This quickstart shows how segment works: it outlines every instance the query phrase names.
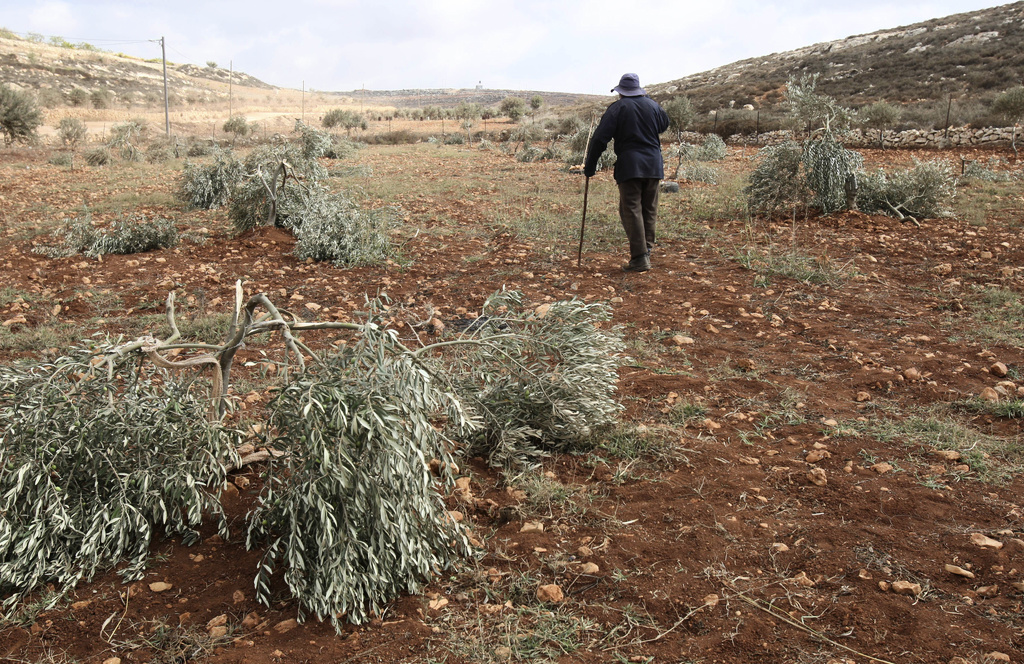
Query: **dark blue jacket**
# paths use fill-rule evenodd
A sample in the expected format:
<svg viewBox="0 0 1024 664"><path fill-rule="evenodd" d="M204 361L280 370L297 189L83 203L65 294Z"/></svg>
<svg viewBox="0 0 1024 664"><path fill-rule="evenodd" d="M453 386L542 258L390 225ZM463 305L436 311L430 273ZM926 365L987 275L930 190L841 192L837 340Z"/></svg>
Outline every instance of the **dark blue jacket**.
<svg viewBox="0 0 1024 664"><path fill-rule="evenodd" d="M614 151L617 157L614 169L614 178L618 182L636 178L651 178L660 179L664 178L663 161L659 135L669 127L669 118L659 104L648 97L640 96L631 97L625 96L609 105L589 143L584 173L589 178L596 172L597 162L610 140L614 138Z"/></svg>

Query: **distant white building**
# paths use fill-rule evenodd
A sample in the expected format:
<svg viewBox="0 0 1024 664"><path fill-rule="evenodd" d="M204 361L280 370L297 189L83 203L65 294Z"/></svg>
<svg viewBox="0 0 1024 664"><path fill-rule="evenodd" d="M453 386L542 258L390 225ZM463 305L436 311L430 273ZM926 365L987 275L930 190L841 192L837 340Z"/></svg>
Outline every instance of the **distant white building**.
<svg viewBox="0 0 1024 664"><path fill-rule="evenodd" d="M476 90L483 90L482 81L478 81L478 83L476 86Z"/></svg>

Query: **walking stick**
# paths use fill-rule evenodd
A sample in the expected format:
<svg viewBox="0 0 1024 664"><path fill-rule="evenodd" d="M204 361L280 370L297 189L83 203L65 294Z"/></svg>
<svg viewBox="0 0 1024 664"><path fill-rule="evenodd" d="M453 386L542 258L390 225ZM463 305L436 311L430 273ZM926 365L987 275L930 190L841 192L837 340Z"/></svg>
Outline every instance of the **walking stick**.
<svg viewBox="0 0 1024 664"><path fill-rule="evenodd" d="M577 268L581 268L582 252L583 248L589 189L589 183L590 177L585 177L585 185L582 216L580 237L578 253ZM584 154L584 169L586 164L589 148L590 139L593 131L594 119L592 114L591 122Z"/></svg>
<svg viewBox="0 0 1024 664"><path fill-rule="evenodd" d="M585 186L583 204L583 208L578 255L577 268L581 268L582 252L584 239L585 225L587 209L590 177L585 177Z"/></svg>

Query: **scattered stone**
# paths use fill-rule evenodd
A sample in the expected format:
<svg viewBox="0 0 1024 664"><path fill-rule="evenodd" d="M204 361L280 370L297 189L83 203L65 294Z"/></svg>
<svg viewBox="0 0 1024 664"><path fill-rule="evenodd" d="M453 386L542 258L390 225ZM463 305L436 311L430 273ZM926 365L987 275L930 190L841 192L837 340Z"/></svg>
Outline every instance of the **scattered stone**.
<svg viewBox="0 0 1024 664"><path fill-rule="evenodd" d="M121 664L121 658L117 657L111 657L104 660L102 664Z"/></svg>
<svg viewBox="0 0 1024 664"><path fill-rule="evenodd" d="M449 600L444 597L438 597L428 602L428 608L432 610L439 610L443 608L449 604Z"/></svg>
<svg viewBox="0 0 1024 664"><path fill-rule="evenodd" d="M71 604L71 609L74 611L81 610L87 607L91 604L91 600L83 600L81 601L77 601Z"/></svg>
<svg viewBox="0 0 1024 664"><path fill-rule="evenodd" d="M870 572L866 569L861 569L858 574L858 578L865 580L871 580L873 577Z"/></svg>
<svg viewBox="0 0 1024 664"><path fill-rule="evenodd" d="M998 593L998 587L997 583L992 585L979 587L976 592L980 596L986 598L991 598L995 597Z"/></svg>
<svg viewBox="0 0 1024 664"><path fill-rule="evenodd" d="M948 263L945 263L934 266L931 271L938 275L942 276L950 274L953 270L952 264Z"/></svg>
<svg viewBox="0 0 1024 664"><path fill-rule="evenodd" d="M832 418L829 418L822 421L823 425L830 428L835 428L839 425L838 421Z"/></svg>
<svg viewBox="0 0 1024 664"><path fill-rule="evenodd" d="M507 660L512 658L512 649L506 646L499 646L494 649L493 653L497 659Z"/></svg>
<svg viewBox="0 0 1024 664"><path fill-rule="evenodd" d="M806 572L802 571L798 573L798 574L788 580L791 582L802 587L809 588L815 586L815 582L807 576Z"/></svg>
<svg viewBox="0 0 1024 664"><path fill-rule="evenodd" d="M807 475L808 480L817 486L823 486L827 485L827 475L825 470L819 467L815 467L808 472Z"/></svg>
<svg viewBox="0 0 1024 664"><path fill-rule="evenodd" d="M885 474L890 472L893 470L893 466L886 462L880 462L875 464L870 467L871 470L878 474Z"/></svg>
<svg viewBox="0 0 1024 664"><path fill-rule="evenodd" d="M1003 363L997 361L989 367L990 373L998 377L1002 378L1007 376L1008 370L1007 366Z"/></svg>
<svg viewBox="0 0 1024 664"><path fill-rule="evenodd" d="M704 605L710 608L715 608L718 604L721 598L716 594L709 594L703 598Z"/></svg>
<svg viewBox="0 0 1024 664"><path fill-rule="evenodd" d="M537 601L545 602L558 603L564 600L564 594L561 588L556 584L547 584L538 587L536 594Z"/></svg>
<svg viewBox="0 0 1024 664"><path fill-rule="evenodd" d="M744 358L736 361L736 367L740 370L746 372L750 372L755 370L756 366L753 360L748 358Z"/></svg>
<svg viewBox="0 0 1024 664"><path fill-rule="evenodd" d="M239 604L244 602L246 598L244 592L240 590L235 590L232 595L233 603L235 604Z"/></svg>
<svg viewBox="0 0 1024 664"><path fill-rule="evenodd" d="M535 316L539 319L545 318L549 311L551 307L551 303L545 303L536 307L535 312Z"/></svg>
<svg viewBox="0 0 1024 664"><path fill-rule="evenodd" d="M249 478L243 475L240 475L235 477L233 482L236 487L243 490L249 486L251 482Z"/></svg>
<svg viewBox="0 0 1024 664"><path fill-rule="evenodd" d="M228 629L226 626L217 626L207 630L209 637L214 639L221 638L227 635Z"/></svg>
<svg viewBox="0 0 1024 664"><path fill-rule="evenodd" d="M172 588L172 584L164 582L154 582L149 584L149 587L152 592L157 593L164 592Z"/></svg>
<svg viewBox="0 0 1024 664"><path fill-rule="evenodd" d="M946 461L956 461L960 460L962 455L959 451L953 450L936 450L935 455Z"/></svg>
<svg viewBox="0 0 1024 664"><path fill-rule="evenodd" d="M784 553L789 551L791 549L784 543L773 543L771 546L772 550L778 553Z"/></svg>
<svg viewBox="0 0 1024 664"><path fill-rule="evenodd" d="M672 343L677 346L690 345L694 344L695 340L689 336L681 335L674 335L671 339Z"/></svg>
<svg viewBox="0 0 1024 664"><path fill-rule="evenodd" d="M872 397L870 393L866 391L859 391L856 396L855 399L856 402L865 402L870 401Z"/></svg>
<svg viewBox="0 0 1024 664"><path fill-rule="evenodd" d="M299 626L296 619L288 619L283 621L279 622L273 627L274 631L282 634L292 630Z"/></svg>
<svg viewBox="0 0 1024 664"><path fill-rule="evenodd" d="M977 546L987 548L1000 549L1003 547L1003 543L997 540L988 537L980 533L973 533L971 536L971 542Z"/></svg>
<svg viewBox="0 0 1024 664"><path fill-rule="evenodd" d="M591 575L597 574L599 571L599 567L596 563L588 562L581 567L581 573Z"/></svg>
<svg viewBox="0 0 1024 664"><path fill-rule="evenodd" d="M920 594L922 590L922 588L920 584L902 580L899 580L892 583L891 586L892 591L898 594L916 596Z"/></svg>
<svg viewBox="0 0 1024 664"><path fill-rule="evenodd" d="M251 612L244 617L241 624L244 629L251 629L260 623L260 616L255 612Z"/></svg>
<svg viewBox="0 0 1024 664"><path fill-rule="evenodd" d="M805 456L805 461L808 463L817 463L822 460L829 458L833 455L828 451L823 449L814 449Z"/></svg>
<svg viewBox="0 0 1024 664"><path fill-rule="evenodd" d="M920 371L916 368L911 367L903 371L903 375L907 380L912 381L918 381L922 379L922 375Z"/></svg>
<svg viewBox="0 0 1024 664"><path fill-rule="evenodd" d="M221 614L211 619L206 625L207 630L212 628L226 625L228 621L228 618L226 614Z"/></svg>
<svg viewBox="0 0 1024 664"><path fill-rule="evenodd" d="M987 661L992 661L1011 662L1011 659L1009 655L998 651L994 651L987 653L983 658Z"/></svg>
<svg viewBox="0 0 1024 664"><path fill-rule="evenodd" d="M583 558L587 558L593 556L593 550L589 547L584 545L577 548L576 552L579 557Z"/></svg>
<svg viewBox="0 0 1024 664"><path fill-rule="evenodd" d="M522 526L519 532L522 533L539 533L544 532L544 526L542 522L534 521L526 521Z"/></svg>
<svg viewBox="0 0 1024 664"><path fill-rule="evenodd" d="M759 465L760 463L759 459L753 457L741 455L737 458L739 462L744 465Z"/></svg>
<svg viewBox="0 0 1024 664"><path fill-rule="evenodd" d="M982 400L994 403L998 403L1000 400L1000 395L994 388L990 387L984 387L980 393L979 396Z"/></svg>
<svg viewBox="0 0 1024 664"><path fill-rule="evenodd" d="M951 564L946 564L944 567L945 571L955 575L964 577L970 579L974 579L975 575L974 573L961 567Z"/></svg>
<svg viewBox="0 0 1024 664"><path fill-rule="evenodd" d="M888 582L883 580L878 582L878 586L881 591L886 592L890 590L891 584Z"/></svg>

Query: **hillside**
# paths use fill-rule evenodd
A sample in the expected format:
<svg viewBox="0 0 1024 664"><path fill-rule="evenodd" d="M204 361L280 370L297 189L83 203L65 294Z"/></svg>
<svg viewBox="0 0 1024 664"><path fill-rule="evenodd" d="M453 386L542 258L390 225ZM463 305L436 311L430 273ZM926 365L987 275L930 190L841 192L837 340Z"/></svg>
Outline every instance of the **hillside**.
<svg viewBox="0 0 1024 664"><path fill-rule="evenodd" d="M72 96L76 90L109 95L109 103L118 106L159 105L163 97L162 63L159 59L144 60L119 54L54 46L25 40L0 37L0 82L35 92L43 104L50 107L72 104ZM526 99L539 94L547 106L563 106L600 98L595 96L560 92L480 89L409 89L392 91L358 90L344 92L306 91L321 97L325 103L364 104L373 107L415 108L430 105L448 108L466 102L494 106L509 95ZM283 90L240 71L231 72L221 67L167 62L171 107L227 101L229 78L236 87L275 93Z"/></svg>
<svg viewBox="0 0 1024 664"><path fill-rule="evenodd" d="M656 99L663 100L684 91L703 110L751 104L762 109L782 100L784 84L793 75L820 74L818 89L853 107L882 99L905 104L954 98L982 101L1019 82L1024 74L1024 1L997 7L944 17L910 25L808 46L801 49L744 60L647 88Z"/></svg>

